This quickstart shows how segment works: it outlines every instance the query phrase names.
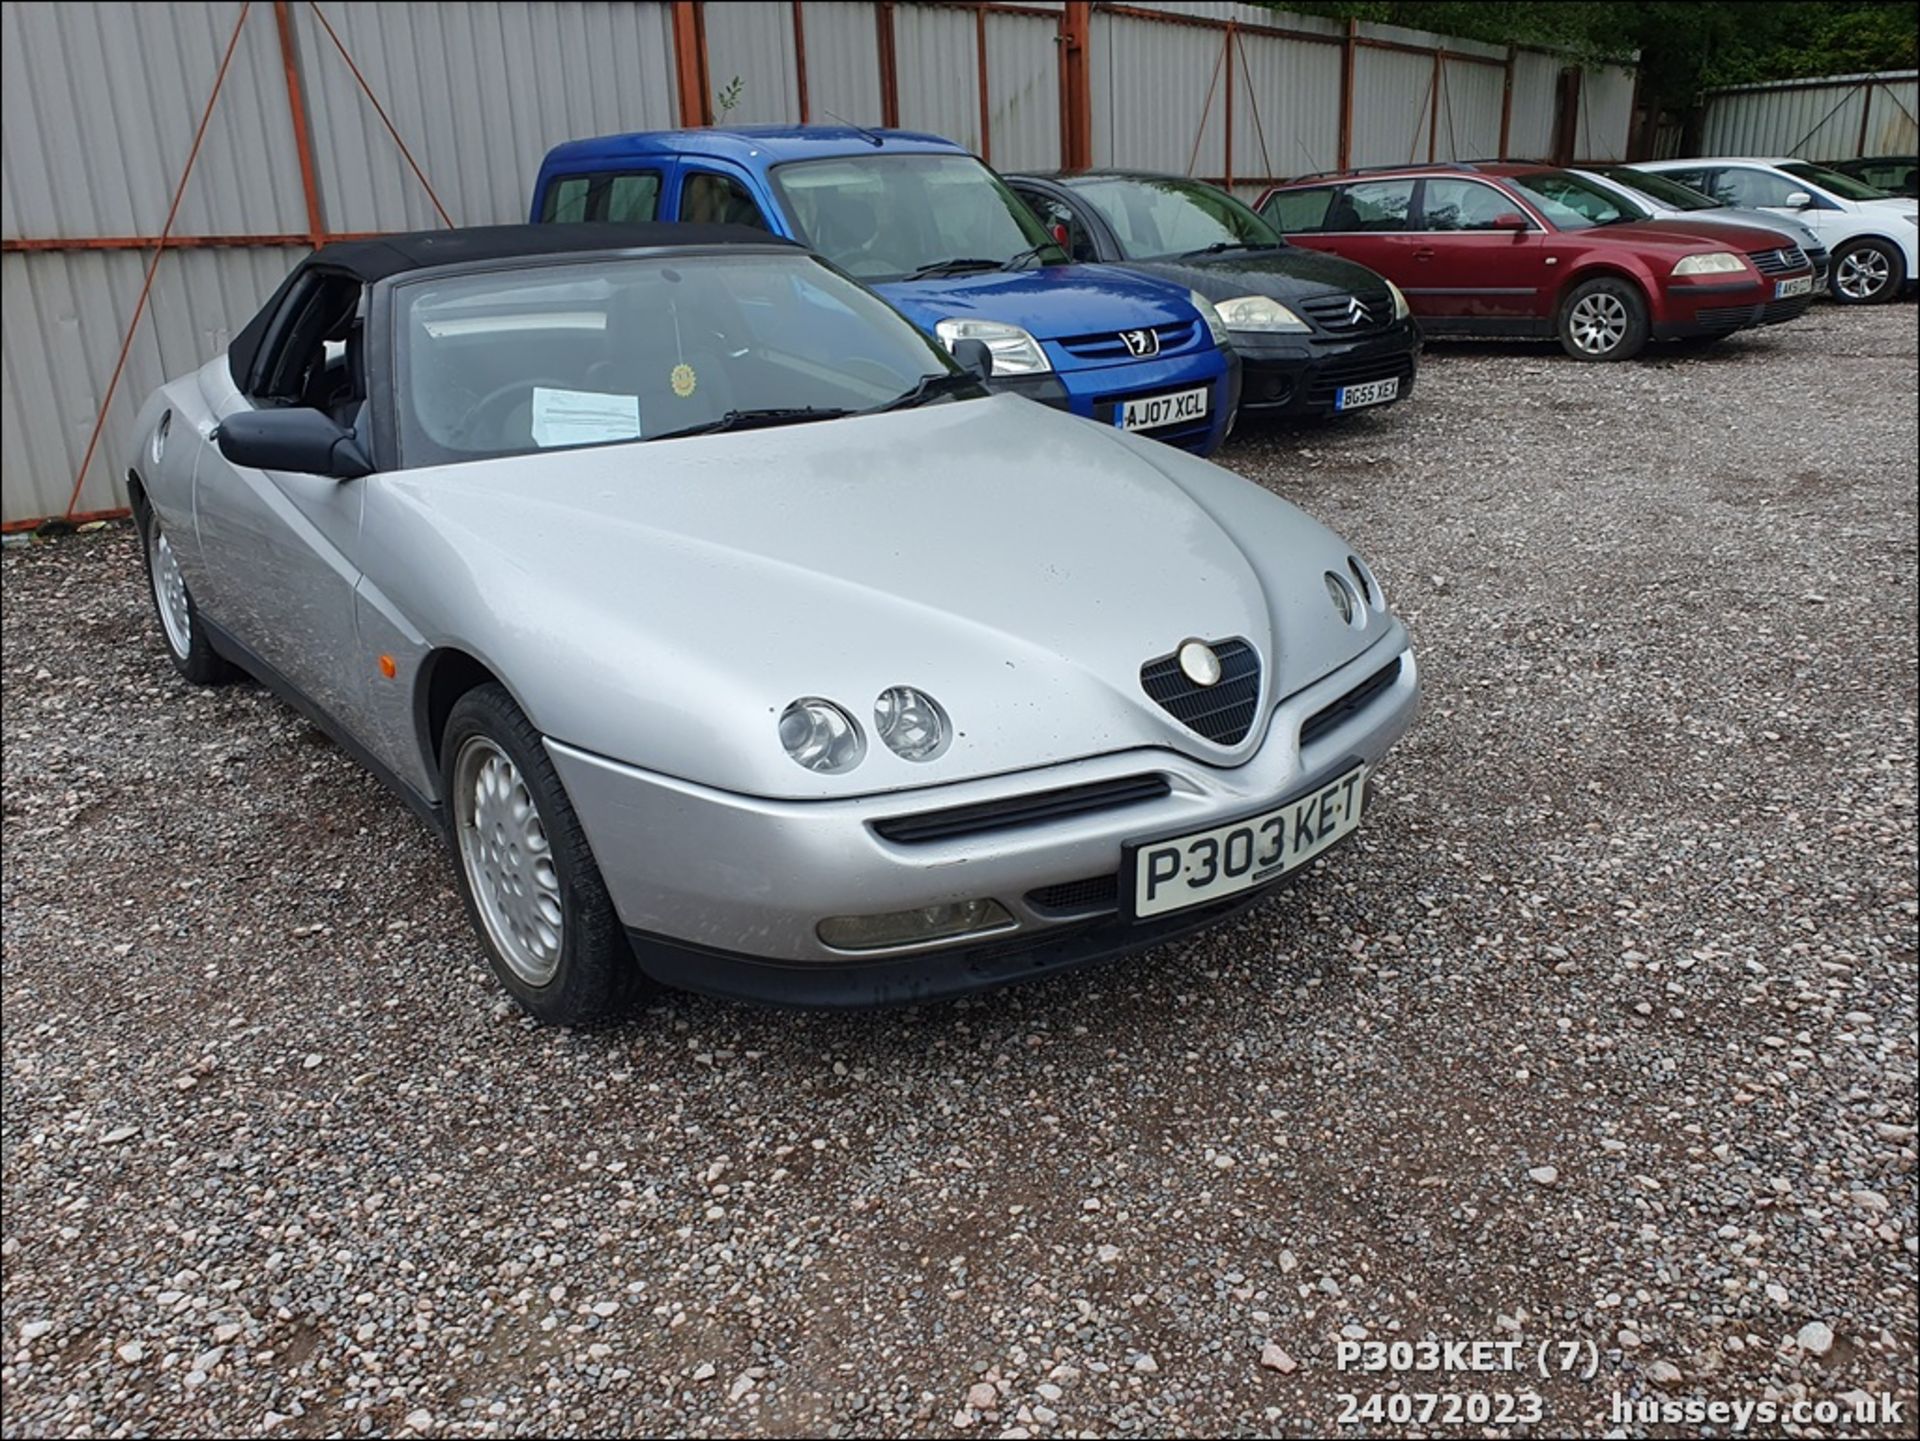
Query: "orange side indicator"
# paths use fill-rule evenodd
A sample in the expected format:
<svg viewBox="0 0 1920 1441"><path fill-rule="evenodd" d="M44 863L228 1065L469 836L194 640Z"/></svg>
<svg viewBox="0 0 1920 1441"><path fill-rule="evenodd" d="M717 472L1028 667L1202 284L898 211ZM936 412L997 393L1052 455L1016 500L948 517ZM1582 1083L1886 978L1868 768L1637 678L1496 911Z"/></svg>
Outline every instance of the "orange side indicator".
<svg viewBox="0 0 1920 1441"><path fill-rule="evenodd" d="M383 677L390 679L395 678L397 671L396 662L391 654L382 654L379 658L379 669Z"/></svg>

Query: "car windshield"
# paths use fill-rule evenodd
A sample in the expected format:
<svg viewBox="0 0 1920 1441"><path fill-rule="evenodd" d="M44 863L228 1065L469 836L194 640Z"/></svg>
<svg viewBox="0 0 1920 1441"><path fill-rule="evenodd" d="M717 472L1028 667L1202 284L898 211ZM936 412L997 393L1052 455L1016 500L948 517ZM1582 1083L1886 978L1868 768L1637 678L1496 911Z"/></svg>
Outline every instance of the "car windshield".
<svg viewBox="0 0 1920 1441"><path fill-rule="evenodd" d="M1543 171L1508 177L1507 182L1520 191L1560 230L1576 230L1649 219L1650 213L1625 197L1595 181L1566 171Z"/></svg>
<svg viewBox="0 0 1920 1441"><path fill-rule="evenodd" d="M1072 190L1095 208L1113 230L1125 259L1140 260L1235 250L1267 248L1286 243L1271 224L1229 193L1202 183L1168 177L1103 176L1072 182Z"/></svg>
<svg viewBox="0 0 1920 1441"><path fill-rule="evenodd" d="M990 270L1011 265L1064 263L1067 258L1038 220L989 169L971 156L959 154L881 154L793 162L776 167L771 176L799 236L850 274L873 282Z"/></svg>
<svg viewBox="0 0 1920 1441"><path fill-rule="evenodd" d="M1801 162L1781 164L1778 169L1787 174L1813 183L1830 192L1843 198L1856 201L1865 201L1891 198L1888 192L1841 173L1816 164Z"/></svg>
<svg viewBox="0 0 1920 1441"><path fill-rule="evenodd" d="M1685 212L1724 208L1722 202L1667 177L1627 167L1605 167L1597 172L1617 184L1647 196L1667 208Z"/></svg>
<svg viewBox="0 0 1920 1441"><path fill-rule="evenodd" d="M940 349L888 305L808 254L755 251L548 259L478 272L422 275L396 284L392 308L397 435L401 467L410 468L550 450L823 419L951 394L982 392Z"/></svg>

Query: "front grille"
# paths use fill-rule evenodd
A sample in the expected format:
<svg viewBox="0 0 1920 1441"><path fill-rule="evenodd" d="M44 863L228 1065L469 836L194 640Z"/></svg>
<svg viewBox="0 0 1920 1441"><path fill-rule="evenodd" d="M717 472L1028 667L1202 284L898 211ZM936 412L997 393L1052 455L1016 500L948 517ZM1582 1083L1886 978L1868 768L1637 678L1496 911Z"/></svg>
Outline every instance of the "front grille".
<svg viewBox="0 0 1920 1441"><path fill-rule="evenodd" d="M1260 689L1260 660L1257 652L1245 639L1209 642L1221 665L1221 679L1211 686L1196 686L1181 670L1176 653L1148 661L1141 667L1140 678L1144 691L1179 722L1210 741L1227 746L1238 744L1249 733L1256 715Z"/></svg>
<svg viewBox="0 0 1920 1441"><path fill-rule="evenodd" d="M1379 693L1394 684L1401 672L1402 660L1397 656L1393 661L1361 682L1338 699L1307 718L1300 728L1300 744L1303 749L1359 712Z"/></svg>
<svg viewBox="0 0 1920 1441"><path fill-rule="evenodd" d="M1313 373L1308 391L1308 402L1313 405L1331 406L1339 389L1346 386L1397 377L1402 381L1402 399L1414 373L1414 359L1409 351L1390 355L1361 358L1328 364Z"/></svg>
<svg viewBox="0 0 1920 1441"><path fill-rule="evenodd" d="M1696 324L1707 330L1725 332L1752 325L1770 325L1792 320L1805 313L1811 304L1812 296L1808 294L1755 306L1707 307L1696 312Z"/></svg>
<svg viewBox="0 0 1920 1441"><path fill-rule="evenodd" d="M1078 358L1098 361L1134 359L1133 353L1117 331L1063 338L1058 342L1062 348ZM1151 327L1159 342L1158 354L1162 355L1184 351L1192 346L1202 328L1201 322L1175 322Z"/></svg>
<svg viewBox="0 0 1920 1441"><path fill-rule="evenodd" d="M1026 894L1026 901L1033 910L1046 915L1082 914L1116 909L1118 904L1118 874L1109 874L1101 876L1036 888Z"/></svg>
<svg viewBox="0 0 1920 1441"><path fill-rule="evenodd" d="M1810 267L1805 254L1798 245L1789 243L1779 248L1750 252L1748 257L1763 276L1782 276Z"/></svg>
<svg viewBox="0 0 1920 1441"><path fill-rule="evenodd" d="M1812 295L1808 294L1768 303L1760 308L1759 325L1771 325L1794 319L1805 313L1811 306Z"/></svg>
<svg viewBox="0 0 1920 1441"><path fill-rule="evenodd" d="M1343 335L1363 334L1389 327L1394 321L1394 308L1390 293L1384 289L1376 291L1361 291L1352 296L1341 294L1314 298L1300 302L1297 307L1309 319L1324 330ZM1365 316L1356 321L1349 306L1352 299L1358 299L1366 309Z"/></svg>
<svg viewBox="0 0 1920 1441"><path fill-rule="evenodd" d="M1163 775L1152 773L1036 792L999 800L947 808L875 821L871 828L885 839L902 844L927 843L1044 822L1136 804L1170 795L1171 785Z"/></svg>

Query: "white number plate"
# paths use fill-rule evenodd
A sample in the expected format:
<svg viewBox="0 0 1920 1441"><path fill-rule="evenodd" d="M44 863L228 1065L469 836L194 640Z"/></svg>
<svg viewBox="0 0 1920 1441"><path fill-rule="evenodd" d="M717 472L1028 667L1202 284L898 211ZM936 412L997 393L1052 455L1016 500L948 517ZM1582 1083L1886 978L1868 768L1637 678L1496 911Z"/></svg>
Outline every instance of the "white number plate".
<svg viewBox="0 0 1920 1441"><path fill-rule="evenodd" d="M1156 428L1172 424L1204 418L1209 412L1210 392L1207 387L1128 401L1117 408L1115 426L1129 431Z"/></svg>
<svg viewBox="0 0 1920 1441"><path fill-rule="evenodd" d="M1397 398L1400 380L1397 376L1379 381L1343 387L1336 391L1335 404L1336 411L1345 411L1390 402Z"/></svg>
<svg viewBox="0 0 1920 1441"><path fill-rule="evenodd" d="M1138 920L1222 899L1271 880L1303 864L1355 829L1361 820L1365 786L1365 766L1358 766L1310 793L1243 820L1185 836L1130 845L1133 880L1133 915Z"/></svg>
<svg viewBox="0 0 1920 1441"><path fill-rule="evenodd" d="M1810 293L1812 285L1812 277L1809 275L1775 282L1775 299L1788 298Z"/></svg>

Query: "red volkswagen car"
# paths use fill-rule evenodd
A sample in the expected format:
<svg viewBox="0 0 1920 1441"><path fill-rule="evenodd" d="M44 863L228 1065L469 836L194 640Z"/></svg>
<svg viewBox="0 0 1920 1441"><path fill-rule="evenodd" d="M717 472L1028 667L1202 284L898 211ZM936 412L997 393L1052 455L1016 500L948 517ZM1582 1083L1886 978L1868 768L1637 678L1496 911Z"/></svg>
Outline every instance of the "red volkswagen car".
<svg viewBox="0 0 1920 1441"><path fill-rule="evenodd" d="M1344 256L1388 277L1401 288L1426 335L1557 337L1568 354L1582 360L1622 360L1639 352L1650 339L1709 341L1744 328L1791 320L1804 312L1813 297L1813 269L1804 253L1778 233L1722 223L1654 219L1629 199L1577 173L1539 165L1457 163L1309 178L1269 189L1257 209L1294 243Z"/></svg>

